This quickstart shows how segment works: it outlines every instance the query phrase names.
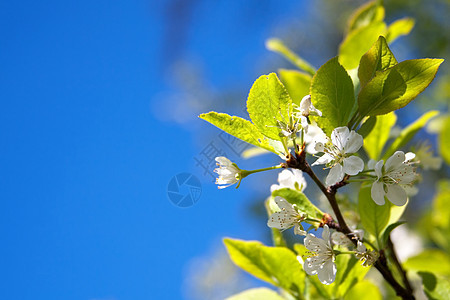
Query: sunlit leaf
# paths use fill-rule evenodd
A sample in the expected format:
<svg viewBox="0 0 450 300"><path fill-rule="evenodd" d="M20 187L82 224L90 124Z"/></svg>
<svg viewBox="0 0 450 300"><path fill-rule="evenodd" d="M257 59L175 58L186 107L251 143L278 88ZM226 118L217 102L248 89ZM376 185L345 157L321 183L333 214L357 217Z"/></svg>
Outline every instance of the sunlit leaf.
<svg viewBox="0 0 450 300"><path fill-rule="evenodd" d="M346 295L345 294L344 300L383 300L382 295L377 286L371 282L367 280L364 280L359 282L352 287Z"/></svg>
<svg viewBox="0 0 450 300"><path fill-rule="evenodd" d="M324 117L317 117L316 120L319 125L327 134L331 134L333 129L340 126L346 126L355 105L354 92L352 80L344 68L339 63L337 58L333 58L323 65L316 73L312 80L310 91L313 105L322 112Z"/></svg>
<svg viewBox="0 0 450 300"><path fill-rule="evenodd" d="M395 153L399 149L404 146L414 137L416 133L426 125L428 121L440 113L437 111L429 111L421 116L421 117L411 124L402 130L400 134L392 143L386 151L383 157L384 161L385 160Z"/></svg>
<svg viewBox="0 0 450 300"><path fill-rule="evenodd" d="M386 28L386 24L383 22L373 22L366 26L362 27L350 32L345 38L341 44L339 48L339 61L342 65L344 67L349 70L358 67L361 58L365 52L369 50L373 43L377 40L380 35L384 35Z"/></svg>
<svg viewBox="0 0 450 300"><path fill-rule="evenodd" d="M298 209L302 212L306 213L310 217L318 219L322 219L324 213L321 211L314 205L311 202L306 196L305 194L297 190L286 188L280 188L282 189L275 190L272 194L273 197L279 196L285 199L292 204L297 205Z"/></svg>
<svg viewBox="0 0 450 300"><path fill-rule="evenodd" d="M426 295L428 296L430 300L438 300L447 299L450 294L450 281L448 277L441 276L437 275L427 272L418 272L419 275L422 279L422 281Z"/></svg>
<svg viewBox="0 0 450 300"><path fill-rule="evenodd" d="M388 223L390 214L390 204L387 200L384 205L377 205L371 197L371 186L366 186L361 188L359 192L358 203L358 209L363 226L366 231L372 234L376 237L379 237Z"/></svg>
<svg viewBox="0 0 450 300"><path fill-rule="evenodd" d="M228 114L213 112L202 114L198 117L212 124L226 132L246 142L256 146L278 154L279 152L274 149L269 143L268 139L263 135L259 132L255 125L249 121L235 116L229 116Z"/></svg>
<svg viewBox="0 0 450 300"><path fill-rule="evenodd" d="M404 61L387 70L377 72L375 76L361 89L358 98L359 111L362 116L371 115L369 116L385 114L401 108L405 106L419 95L431 82L434 78L437 71L440 65L443 61L442 59L417 59Z"/></svg>
<svg viewBox="0 0 450 300"><path fill-rule="evenodd" d="M450 165L450 117L447 117L443 124L439 137L439 149L442 156L446 163Z"/></svg>
<svg viewBox="0 0 450 300"><path fill-rule="evenodd" d="M299 69L304 71L313 76L315 72L315 68L310 65L307 61L300 57L291 50L280 40L275 38L271 38L266 41L266 48L271 51L276 52L282 55L294 65L299 68Z"/></svg>
<svg viewBox="0 0 450 300"><path fill-rule="evenodd" d="M415 20L412 18L407 17L395 21L391 24L389 26L387 30L386 37L387 43L391 43L399 37L404 35L408 35L411 31L413 28L415 24Z"/></svg>
<svg viewBox="0 0 450 300"><path fill-rule="evenodd" d="M298 261L295 254L290 250L284 247L268 247L263 245L259 242L251 241L245 241L226 238L224 242L231 259L235 264L256 277L279 287L297 292L301 292L304 286L305 273L302 271L302 267Z"/></svg>
<svg viewBox="0 0 450 300"><path fill-rule="evenodd" d="M450 276L450 258L449 254L437 249L428 249L413 257L408 258L408 260L403 264L406 269L410 270L431 272L435 274L438 274Z"/></svg>
<svg viewBox="0 0 450 300"><path fill-rule="evenodd" d="M261 133L270 138L276 140L280 140L280 134L279 121L286 123L287 124L292 113L292 101L288 93L283 85L280 81L275 73L270 73L272 74L260 76L254 83L250 91L247 102L247 109L251 119Z"/></svg>
<svg viewBox="0 0 450 300"><path fill-rule="evenodd" d="M363 146L365 150L370 158L376 160L380 159L383 149L389 137L390 131L395 124L397 118L394 112L384 115L376 116L376 122L374 127L371 132L363 141Z"/></svg>
<svg viewBox="0 0 450 300"><path fill-rule="evenodd" d="M385 14L385 8L381 5L380 1L371 1L366 3L353 12L353 13L349 19L348 24L347 32L353 31L361 27L364 27L374 22L383 21Z"/></svg>
<svg viewBox="0 0 450 300"><path fill-rule="evenodd" d="M361 58L358 70L358 75L360 82L361 87L364 87L370 79L374 77L377 71L383 71L397 64L397 61L389 48L385 39L382 35L381 35L371 48Z"/></svg>
<svg viewBox="0 0 450 300"><path fill-rule="evenodd" d="M278 71L281 81L284 85L288 92L291 98L293 103L299 105L301 100L304 96L309 94L310 87L312 78L310 75L294 70L280 69Z"/></svg>

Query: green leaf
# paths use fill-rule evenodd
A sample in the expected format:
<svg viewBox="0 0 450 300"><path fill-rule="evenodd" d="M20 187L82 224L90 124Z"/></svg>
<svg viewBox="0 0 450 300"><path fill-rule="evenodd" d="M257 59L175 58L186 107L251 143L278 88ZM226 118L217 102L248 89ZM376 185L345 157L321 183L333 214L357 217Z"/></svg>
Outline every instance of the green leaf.
<svg viewBox="0 0 450 300"><path fill-rule="evenodd" d="M433 215L432 219L435 226L445 229L450 229L450 209L449 211L450 203L450 180L446 179L447 180L441 180L438 184L436 197L433 200Z"/></svg>
<svg viewBox="0 0 450 300"><path fill-rule="evenodd" d="M319 210L316 206L312 204L310 200L306 197L307 196L300 191L288 188L280 188L282 189L275 190L272 194L273 197L279 196L287 200L289 203L297 205L299 210L306 213L310 217L318 219L322 219L324 214L323 212Z"/></svg>
<svg viewBox="0 0 450 300"><path fill-rule="evenodd" d="M358 97L359 111L362 116L371 115L369 116L384 114L401 108L405 106L419 95L433 80L440 65L444 61L441 59L416 59L404 61L387 70L378 72L361 90Z"/></svg>
<svg viewBox="0 0 450 300"><path fill-rule="evenodd" d="M424 214L420 222L419 227L424 235L440 247L450 253L450 210L448 209L450 206L450 179L442 179L437 183L436 194L432 202L432 209Z"/></svg>
<svg viewBox="0 0 450 300"><path fill-rule="evenodd" d="M258 300L262 299L267 300L285 300L285 298L281 297L278 293L270 289L266 288L253 288L227 298L225 299L228 300Z"/></svg>
<svg viewBox="0 0 450 300"><path fill-rule="evenodd" d="M439 150L445 162L450 165L450 117L447 117L445 121L442 129L440 133L438 142L439 144Z"/></svg>
<svg viewBox="0 0 450 300"><path fill-rule="evenodd" d="M356 284L362 280L370 269L370 267L366 267L362 266L361 262L354 256L350 256L344 254L337 257L343 259L340 263L337 261L340 265L339 266L342 275L340 277L336 276L336 282L337 292L334 294L338 297L342 297Z"/></svg>
<svg viewBox="0 0 450 300"><path fill-rule="evenodd" d="M269 153L268 151L262 148L256 147L248 147L250 148L246 149L243 151L241 156L246 159Z"/></svg>
<svg viewBox="0 0 450 300"><path fill-rule="evenodd" d="M309 94L311 82L312 77L309 75L295 70L279 69L278 71L281 81L284 85L288 92L291 98L293 103L299 105L301 100L305 96Z"/></svg>
<svg viewBox="0 0 450 300"><path fill-rule="evenodd" d="M368 25L373 22L382 21L384 18L385 12L384 8L380 3L380 1L370 1L360 7L353 13L349 19L347 32L353 31L359 28L364 27Z"/></svg>
<svg viewBox="0 0 450 300"><path fill-rule="evenodd" d="M390 234L392 231L393 230L399 226L406 223L405 221L401 221L393 223L386 227L386 228L383 233L382 238L382 244L385 245L387 244Z"/></svg>
<svg viewBox="0 0 450 300"><path fill-rule="evenodd" d="M329 136L334 128L341 126L346 126L355 105L354 92L352 80L344 68L339 63L337 58L332 58L317 71L312 80L310 93L311 95L313 105L323 113L323 117L317 117L316 120L320 127L321 127Z"/></svg>
<svg viewBox="0 0 450 300"><path fill-rule="evenodd" d="M224 243L228 251L230 257L233 262L238 266L249 273L258 278L274 285L276 284L269 270L267 269L262 261L261 255L261 251L262 243L255 241L246 241L236 240L225 238Z"/></svg>
<svg viewBox="0 0 450 300"><path fill-rule="evenodd" d="M401 206L397 206L389 202L390 208L390 214L388 222L389 225L394 223L398 222L401 217L403 214L409 202L409 199L407 199L407 203L405 205Z"/></svg>
<svg viewBox="0 0 450 300"><path fill-rule="evenodd" d="M279 140L281 131L277 120L287 124L292 113L292 101L284 86L280 81L275 73L272 73L268 75L263 75L258 78L253 85L250 91L247 102L247 109L251 119L261 133L270 138L275 140Z"/></svg>
<svg viewBox="0 0 450 300"><path fill-rule="evenodd" d="M382 295L379 290L377 286L371 282L367 280L364 280L359 282L352 287L346 295L345 294L344 300L382 300Z"/></svg>
<svg viewBox="0 0 450 300"><path fill-rule="evenodd" d="M430 249L424 251L417 255L413 257L408 258L408 260L403 264L406 269L410 270L431 272L435 274L445 275L450 276L450 259L449 254L437 249Z"/></svg>
<svg viewBox="0 0 450 300"><path fill-rule="evenodd" d="M229 116L228 114L213 112L202 114L198 117L212 124L226 132L248 143L275 153L279 155L279 152L275 150L273 146L270 145L268 140L258 130L254 124L249 121L236 116Z"/></svg>
<svg viewBox="0 0 450 300"><path fill-rule="evenodd" d="M413 28L415 24L415 20L412 18L407 17L395 21L391 24L389 26L387 30L386 37L387 43L391 43L399 37L404 35L408 35L411 31Z"/></svg>
<svg viewBox="0 0 450 300"><path fill-rule="evenodd" d="M402 130L400 134L392 143L386 151L383 157L384 161L385 160L395 153L399 149L404 146L414 137L416 133L426 125L428 121L439 114L439 111L429 111L421 116L421 117L411 124Z"/></svg>
<svg viewBox="0 0 450 300"><path fill-rule="evenodd" d="M358 71L358 75L360 82L361 87L364 87L370 79L374 77L377 71L383 71L397 64L397 61L389 48L385 38L381 35L371 48L361 58Z"/></svg>
<svg viewBox="0 0 450 300"><path fill-rule="evenodd" d="M281 54L283 56L294 65L300 69L312 75L316 72L315 68L311 66L308 62L300 57L291 50L280 40L275 38L270 39L266 40L266 48L271 51Z"/></svg>
<svg viewBox="0 0 450 300"><path fill-rule="evenodd" d="M426 294L430 300L437 300L448 299L448 295L450 295L450 282L449 278L442 276L435 275L431 273L427 272L419 272L418 274L422 279L424 290Z"/></svg>
<svg viewBox="0 0 450 300"><path fill-rule="evenodd" d="M231 259L235 264L256 277L279 287L296 292L302 292L304 285L305 274L302 270L302 267L298 261L295 254L289 249L282 247L268 247L263 245L259 242L251 241L245 241L226 238L224 242Z"/></svg>
<svg viewBox="0 0 450 300"><path fill-rule="evenodd" d="M385 115L377 116L376 119L376 123L373 129L369 135L365 138L363 142L363 146L368 155L371 159L378 160L380 159L382 151L389 137L390 132L392 128L395 124L397 118L394 112Z"/></svg>
<svg viewBox="0 0 450 300"><path fill-rule="evenodd" d="M371 116L373 117L366 118L364 122L358 130L357 130L359 134L363 136L363 138L366 138L371 132L374 128L376 124L377 120L376 116ZM348 125L349 129L351 127L350 124Z"/></svg>
<svg viewBox="0 0 450 300"><path fill-rule="evenodd" d="M371 187L369 186L367 187L362 187L359 192L358 210L359 212L361 221L365 230L373 235L378 238L388 223L390 214L390 202L388 201L383 205L377 205L371 197Z"/></svg>
<svg viewBox="0 0 450 300"><path fill-rule="evenodd" d="M372 45L378 38L379 36L384 34L386 30L386 24L381 21L377 22L373 22L368 25L364 27L361 27L349 33L340 45L339 50L339 61L345 68L349 70L358 67L360 60L363 55Z"/></svg>

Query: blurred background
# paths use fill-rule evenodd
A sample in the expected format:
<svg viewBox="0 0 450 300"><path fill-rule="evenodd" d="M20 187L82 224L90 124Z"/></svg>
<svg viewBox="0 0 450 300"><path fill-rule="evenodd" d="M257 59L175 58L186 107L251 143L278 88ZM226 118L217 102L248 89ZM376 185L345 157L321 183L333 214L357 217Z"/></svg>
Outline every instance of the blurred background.
<svg viewBox="0 0 450 300"><path fill-rule="evenodd" d="M219 191L214 183L213 157L224 154L246 169L256 169L280 162L279 158L268 155L245 160L239 157L245 147L197 117L201 113L213 110L246 117L245 103L249 89L256 77L281 68L295 68L281 57L265 49L265 40L276 36L317 68L336 54L350 13L365 1L337 0L302 1L249 0L241 1L169 0L161 1L0 1L0 45L0 239L0 299L220 299L247 288L263 284L237 270L228 260L221 241L225 236L271 243L262 201L269 195L269 185L276 183L277 173L257 174L246 179L238 190L233 187ZM416 25L411 34L396 41L391 48L398 60L425 57L449 58L449 2L444 0L418 1L386 0L386 22L405 16L416 18ZM450 92L448 63L444 63L435 82L411 105L399 111L399 125L403 127L431 108L447 112ZM449 175L448 167L443 167L436 173L424 174L420 192L406 211L412 219L428 206L434 194L434 179ZM174 203L173 193L186 194L187 190L178 190L169 182L181 172L198 179L194 203L186 204ZM433 150L436 143L436 136L421 132L415 142L428 138Z"/></svg>

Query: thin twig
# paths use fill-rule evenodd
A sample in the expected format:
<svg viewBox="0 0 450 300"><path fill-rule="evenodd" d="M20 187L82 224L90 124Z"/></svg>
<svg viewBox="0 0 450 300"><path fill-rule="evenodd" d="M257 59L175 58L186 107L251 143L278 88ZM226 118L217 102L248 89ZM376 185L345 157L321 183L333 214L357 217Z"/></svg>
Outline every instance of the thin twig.
<svg viewBox="0 0 450 300"><path fill-rule="evenodd" d="M390 235L388 238L387 245L389 249L389 253L396 267L399 271L402 277L403 282L406 288L409 292L413 293L413 290L409 281L407 277L406 271L403 268L395 252L394 244L393 244Z"/></svg>
<svg viewBox="0 0 450 300"><path fill-rule="evenodd" d="M348 236L355 246L357 245L358 239L347 225L338 205L336 198L336 193L339 188L347 184L348 175L342 181L330 187L326 188L314 172L306 160L305 144L303 145L299 152L295 151L295 156L289 155L288 159L283 167L298 169L308 174L317 185L328 200L338 221L337 225L332 219L327 223L331 227L343 233ZM386 262L383 251L380 251L380 257L374 264L375 268L381 273L384 278L392 287L396 292L396 294L405 300L415 300L412 290L405 282L406 288L402 287L397 281L393 275Z"/></svg>

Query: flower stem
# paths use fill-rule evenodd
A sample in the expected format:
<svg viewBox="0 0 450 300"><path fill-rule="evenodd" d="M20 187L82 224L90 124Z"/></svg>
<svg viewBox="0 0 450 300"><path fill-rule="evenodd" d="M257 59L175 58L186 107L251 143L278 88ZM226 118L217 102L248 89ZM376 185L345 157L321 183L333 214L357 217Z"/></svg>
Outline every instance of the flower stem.
<svg viewBox="0 0 450 300"><path fill-rule="evenodd" d="M253 170L241 170L241 177L244 178L249 175L255 173L271 170L275 169L279 169L282 168L282 164L274 166L265 168Z"/></svg>

